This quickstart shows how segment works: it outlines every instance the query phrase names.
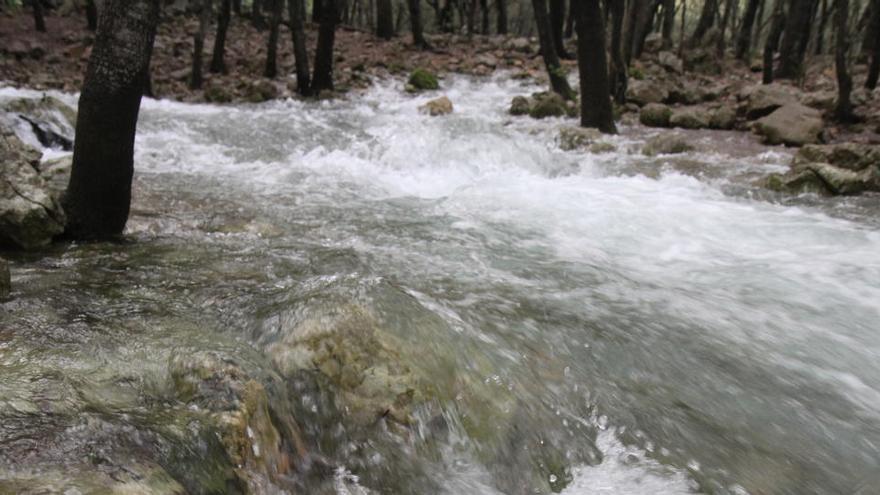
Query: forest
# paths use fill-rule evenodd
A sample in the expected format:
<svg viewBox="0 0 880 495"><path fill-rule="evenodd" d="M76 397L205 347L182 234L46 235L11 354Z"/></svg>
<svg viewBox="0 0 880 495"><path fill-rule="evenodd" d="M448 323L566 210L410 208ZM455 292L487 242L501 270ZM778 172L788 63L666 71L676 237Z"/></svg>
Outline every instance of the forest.
<svg viewBox="0 0 880 495"><path fill-rule="evenodd" d="M880 486L880 97L880 0L0 0L0 495L403 494L874 494Z"/></svg>

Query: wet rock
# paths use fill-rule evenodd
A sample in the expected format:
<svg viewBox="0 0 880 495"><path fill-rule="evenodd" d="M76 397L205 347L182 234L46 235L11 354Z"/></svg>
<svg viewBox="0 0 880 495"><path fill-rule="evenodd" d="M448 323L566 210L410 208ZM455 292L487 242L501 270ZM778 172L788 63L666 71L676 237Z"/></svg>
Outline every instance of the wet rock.
<svg viewBox="0 0 880 495"><path fill-rule="evenodd" d="M509 111L510 114L516 116L525 115L529 114L531 108L531 104L530 100L526 97L522 96L517 96L512 99L511 104Z"/></svg>
<svg viewBox="0 0 880 495"><path fill-rule="evenodd" d="M539 119L550 117L559 117L568 115L568 108L565 100L559 94L552 92L540 93L533 97L534 101L529 110L529 114L532 118Z"/></svg>
<svg viewBox="0 0 880 495"><path fill-rule="evenodd" d="M211 80L206 83L204 91L204 97L207 102L216 103L230 103L233 99L233 94L228 87L227 83L220 80Z"/></svg>
<svg viewBox="0 0 880 495"><path fill-rule="evenodd" d="M666 100L669 96L669 92L664 86L657 82L648 80L631 80L627 88L626 95L626 100L642 106L651 103L660 103Z"/></svg>
<svg viewBox="0 0 880 495"><path fill-rule="evenodd" d="M61 233L64 227L64 216L61 207L50 193L47 185L38 172L38 168L40 153L21 142L11 130L0 126L0 245L5 245L20 249L35 249L49 244L53 238Z"/></svg>
<svg viewBox="0 0 880 495"><path fill-rule="evenodd" d="M764 137L764 141L769 144L784 144L790 146L801 146L807 144L817 143L821 132L823 128L823 124L820 112L812 108L796 103L790 103L777 109L770 114L756 121L753 125L753 131Z"/></svg>
<svg viewBox="0 0 880 495"><path fill-rule="evenodd" d="M597 154L610 153L617 151L617 146L610 142L600 141L601 142L596 142L590 145L589 149L591 153Z"/></svg>
<svg viewBox="0 0 880 495"><path fill-rule="evenodd" d="M253 103L258 103L268 101L277 98L279 94L279 91L276 85L271 81L264 79L258 79L248 84L245 95L246 100Z"/></svg>
<svg viewBox="0 0 880 495"><path fill-rule="evenodd" d="M27 123L42 146L68 150L72 149L76 118L76 111L55 97L45 95L40 98L18 98L10 100L0 106L0 110L13 114Z"/></svg>
<svg viewBox="0 0 880 495"><path fill-rule="evenodd" d="M10 294L11 290L11 279L9 267L7 261L1 258L0 259L0 302L8 298Z"/></svg>
<svg viewBox="0 0 880 495"><path fill-rule="evenodd" d="M733 108L726 106L722 106L711 110L710 114L709 127L713 129L729 130L734 128L736 121L736 113Z"/></svg>
<svg viewBox="0 0 880 495"><path fill-rule="evenodd" d="M597 129L572 126L562 127L557 137L557 142L561 149L569 151L573 150L586 148L597 142L603 136Z"/></svg>
<svg viewBox="0 0 880 495"><path fill-rule="evenodd" d="M823 180L813 171L809 169L801 169L797 171L791 171L785 174L772 174L764 180L764 186L772 190L791 194L812 193L826 195L831 194Z"/></svg>
<svg viewBox="0 0 880 495"><path fill-rule="evenodd" d="M433 73L421 68L418 68L413 71L408 79L407 84L412 87L415 92L429 90L434 90L439 89L439 84L437 76Z"/></svg>
<svg viewBox="0 0 880 495"><path fill-rule="evenodd" d="M679 135L668 133L664 133L649 139L642 149L642 153L648 156L653 156L665 154L676 154L688 152L695 149L688 141Z"/></svg>
<svg viewBox="0 0 880 495"><path fill-rule="evenodd" d="M679 127L687 129L700 129L709 127L710 117L706 108L697 106L685 107L673 109L669 122L672 127Z"/></svg>
<svg viewBox="0 0 880 495"><path fill-rule="evenodd" d="M38 167L40 177L44 180L48 191L58 204L60 204L60 199L68 184L72 167L72 155L68 155L41 162Z"/></svg>
<svg viewBox="0 0 880 495"><path fill-rule="evenodd" d="M639 121L644 125L651 127L669 127L672 111L667 105L660 103L649 103L643 107L639 113Z"/></svg>
<svg viewBox="0 0 880 495"><path fill-rule="evenodd" d="M683 73L683 61L671 52L667 51L660 51L657 56L658 64L665 69L671 72L678 74Z"/></svg>
<svg viewBox="0 0 880 495"><path fill-rule="evenodd" d="M419 112L426 113L431 116L438 116L450 114L453 112L453 105L447 96L442 96L442 97L428 101L425 105L419 107Z"/></svg>
<svg viewBox="0 0 880 495"><path fill-rule="evenodd" d="M850 170L825 163L814 163L803 165L802 168L813 171L816 175L820 177L832 194L839 195L846 195L857 194L868 190L880 191L880 177L875 170L869 169L859 172Z"/></svg>
<svg viewBox="0 0 880 495"><path fill-rule="evenodd" d="M880 145L875 145L856 143L841 143L837 144L817 145L813 144L804 146L798 150L793 159L793 165L812 163L827 163L835 166L854 171L860 171L870 167L876 167L880 172Z"/></svg>
<svg viewBox="0 0 880 495"><path fill-rule="evenodd" d="M766 85L760 84L747 87L740 93L740 97L745 100L745 111L746 117L750 120L758 119L765 116L786 105L797 103L796 89L776 83Z"/></svg>

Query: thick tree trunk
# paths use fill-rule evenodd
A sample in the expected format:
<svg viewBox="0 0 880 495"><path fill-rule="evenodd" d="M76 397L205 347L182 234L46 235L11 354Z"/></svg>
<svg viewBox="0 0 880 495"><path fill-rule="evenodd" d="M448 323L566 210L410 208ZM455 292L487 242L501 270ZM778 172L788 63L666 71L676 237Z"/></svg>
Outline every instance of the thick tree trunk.
<svg viewBox="0 0 880 495"><path fill-rule="evenodd" d="M432 48L424 37L421 13L421 0L407 0L408 5L413 43L417 48L428 50Z"/></svg>
<svg viewBox="0 0 880 495"><path fill-rule="evenodd" d="M489 35L490 33L489 5L488 0L480 0L481 24L481 34L485 35Z"/></svg>
<svg viewBox="0 0 880 495"><path fill-rule="evenodd" d="M627 71L627 66L624 59L622 49L622 37L625 8L623 1L612 1L608 4L610 9L612 25L611 45L610 46L611 55L610 74L611 79L610 84L610 93L619 104L625 103L628 76Z"/></svg>
<svg viewBox="0 0 880 495"><path fill-rule="evenodd" d="M497 33L499 34L506 35L508 32L508 19L507 0L497 0L497 6L498 10L497 15Z"/></svg>
<svg viewBox="0 0 880 495"><path fill-rule="evenodd" d="M835 13L835 66L838 88L838 98L835 113L836 119L841 122L852 122L854 118L850 99L853 83L847 67L847 57L849 46L848 24L849 0L836 0Z"/></svg>
<svg viewBox="0 0 880 495"><path fill-rule="evenodd" d="M314 94L319 94L322 90L334 90L333 75L333 66L335 31L339 16L338 4L342 0L322 0L322 7L315 58L315 63L311 89Z"/></svg>
<svg viewBox="0 0 880 495"><path fill-rule="evenodd" d="M293 47L295 58L295 69L297 81L297 90L300 95L308 97L311 93L311 79L309 71L309 65L307 49L307 41L304 26L305 9L304 4L304 0L288 0L288 11L290 19Z"/></svg>
<svg viewBox="0 0 880 495"><path fill-rule="evenodd" d="M270 9L269 30L266 65L265 67L264 76L268 78L275 78L277 75L277 57L279 33L284 4L284 0L268 0L268 5Z"/></svg>
<svg viewBox="0 0 880 495"><path fill-rule="evenodd" d="M538 30L541 53L547 70L551 85L551 89L567 100L573 99L575 95L566 78L565 72L562 67L552 39L550 23L546 0L532 0L532 4L534 9L534 15Z"/></svg>
<svg viewBox="0 0 880 495"><path fill-rule="evenodd" d="M765 44L763 56L763 71L762 80L763 84L769 84L773 82L774 76L773 58L779 43L786 21L786 17L784 9L785 0L776 0L772 17L771 26Z"/></svg>
<svg viewBox="0 0 880 495"><path fill-rule="evenodd" d="M691 37L690 42L691 46L699 46L702 39L708 30L714 26L716 15L718 8L717 0L705 0L697 25Z"/></svg>
<svg viewBox="0 0 880 495"><path fill-rule="evenodd" d="M96 4L94 0L86 0L85 8L87 23L87 27L89 31L95 31L97 27L98 17L98 13Z"/></svg>
<svg viewBox="0 0 880 495"><path fill-rule="evenodd" d="M663 12L662 37L662 45L665 50L671 49L673 45L673 34L675 18L675 0L662 0Z"/></svg>
<svg viewBox="0 0 880 495"><path fill-rule="evenodd" d="M211 64L209 70L213 73L226 73L225 56L225 45L228 28L231 16L231 0L221 0L218 16L218 20L213 49Z"/></svg>
<svg viewBox="0 0 880 495"><path fill-rule="evenodd" d="M784 32L780 47L780 66L775 77L785 79L796 79L801 75L803 61L809 37L812 14L816 4L816 0L791 0L790 7L785 25Z"/></svg>
<svg viewBox="0 0 880 495"><path fill-rule="evenodd" d="M565 50L563 34L565 19L566 8L565 0L549 0L549 15L551 30L551 36L555 50L559 57L566 59L574 58Z"/></svg>
<svg viewBox="0 0 880 495"><path fill-rule="evenodd" d="M631 58L639 58L643 51L646 38L650 33L659 3L652 0L639 0L634 4L637 9L634 22L634 28L632 37Z"/></svg>
<svg viewBox="0 0 880 495"><path fill-rule="evenodd" d="M376 14L377 24L376 33L378 37L389 41L394 35L394 30L393 7L392 0L376 0Z"/></svg>
<svg viewBox="0 0 880 495"><path fill-rule="evenodd" d="M39 32L46 32L46 27L44 17L44 13L43 6L41 0L32 0L32 4L33 16L35 24L35 29Z"/></svg>
<svg viewBox="0 0 880 495"><path fill-rule="evenodd" d="M203 63L204 41L211 13L211 4L212 0L200 0L199 5L199 26L193 37L193 49L191 75L189 85L191 89L200 89L203 85Z"/></svg>
<svg viewBox="0 0 880 495"><path fill-rule="evenodd" d="M735 57L740 60L747 60L749 57L749 50L752 32L760 1L761 0L748 0L746 8L737 38L735 50Z"/></svg>
<svg viewBox="0 0 880 495"><path fill-rule="evenodd" d="M139 108L147 76L159 12L159 0L106 0L102 5L103 13L100 20L79 100L72 170L70 180L62 201L67 217L66 235L76 239L105 239L120 235L126 225L130 207L134 144Z"/></svg>
<svg viewBox="0 0 880 495"><path fill-rule="evenodd" d="M880 0L875 0L873 4L872 19L870 23L876 27L873 32L873 39L867 39L865 40L868 45L868 49L870 57L869 69L865 84L865 87L872 90L876 88L880 74Z"/></svg>
<svg viewBox="0 0 880 495"><path fill-rule="evenodd" d="M604 20L598 0L583 0L577 23L578 43L578 64L580 77L581 99L581 126L598 128L602 133L616 133L616 129L613 119L613 113L609 94L610 90L608 76L605 45L605 37Z"/></svg>

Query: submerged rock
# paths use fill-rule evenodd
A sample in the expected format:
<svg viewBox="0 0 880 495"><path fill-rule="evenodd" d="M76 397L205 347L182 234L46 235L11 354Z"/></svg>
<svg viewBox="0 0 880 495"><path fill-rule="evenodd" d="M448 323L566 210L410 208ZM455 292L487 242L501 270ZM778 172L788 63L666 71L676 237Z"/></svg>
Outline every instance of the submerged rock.
<svg viewBox="0 0 880 495"><path fill-rule="evenodd" d="M823 123L820 112L812 108L796 103L791 103L778 108L770 114L756 121L753 125L753 131L764 137L764 141L769 144L783 144L789 146L801 146L807 144L817 143L823 127Z"/></svg>
<svg viewBox="0 0 880 495"><path fill-rule="evenodd" d="M13 132L0 126L0 244L22 249L35 249L49 244L53 238L63 232L65 219L60 204L55 200L43 178L39 175L38 168L40 153L20 141Z"/></svg>
<svg viewBox="0 0 880 495"><path fill-rule="evenodd" d="M649 103L643 107L639 113L639 121L644 125L651 127L669 127L671 117L673 112L667 105L660 103Z"/></svg>
<svg viewBox="0 0 880 495"><path fill-rule="evenodd" d="M434 90L439 89L439 83L436 75L426 69L418 68L413 71L410 76L407 83L408 87L411 87L413 91L417 91Z"/></svg>
<svg viewBox="0 0 880 495"><path fill-rule="evenodd" d="M557 142L561 149L569 151L589 147L598 141L602 136L601 132L594 128L586 128L574 126L568 126L561 128L557 137Z"/></svg>
<svg viewBox="0 0 880 495"><path fill-rule="evenodd" d="M550 117L561 117L569 114L567 103L558 93L552 91L538 94L533 97L533 102L530 106L529 114L532 118L539 119Z"/></svg>
<svg viewBox="0 0 880 495"><path fill-rule="evenodd" d="M648 156L654 156L664 154L676 154L688 152L695 149L692 145L688 143L686 139L676 134L664 133L649 139L642 149L642 153Z"/></svg>
<svg viewBox="0 0 880 495"><path fill-rule="evenodd" d="M438 116L450 114L453 112L453 105L450 99L444 96L431 100L424 105L419 107L419 112L426 113L431 116Z"/></svg>
<svg viewBox="0 0 880 495"><path fill-rule="evenodd" d="M517 96L512 99L511 104L509 111L510 114L516 116L525 115L529 114L531 108L531 104L530 100L526 97L522 96Z"/></svg>

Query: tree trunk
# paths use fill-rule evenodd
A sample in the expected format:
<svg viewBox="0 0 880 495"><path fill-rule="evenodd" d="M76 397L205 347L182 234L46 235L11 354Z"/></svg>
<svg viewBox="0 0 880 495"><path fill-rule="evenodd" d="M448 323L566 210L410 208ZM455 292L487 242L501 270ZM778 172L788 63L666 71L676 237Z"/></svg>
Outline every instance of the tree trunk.
<svg viewBox="0 0 880 495"><path fill-rule="evenodd" d="M497 33L499 34L506 35L508 32L508 21L507 0L497 0L497 6L498 10L497 15Z"/></svg>
<svg viewBox="0 0 880 495"><path fill-rule="evenodd" d="M277 77L277 60L278 42L280 26L283 10L284 0L268 0L268 5L270 9L269 31L267 51L267 57L264 76L271 79Z"/></svg>
<svg viewBox="0 0 880 495"><path fill-rule="evenodd" d="M690 44L695 47L699 45L705 35L713 26L715 22L716 14L718 9L717 0L705 0L698 23L691 37Z"/></svg>
<svg viewBox="0 0 880 495"><path fill-rule="evenodd" d="M580 78L581 100L581 126L597 128L604 133L616 133L616 129L613 119L613 113L609 95L610 91L606 57L604 20L598 0L583 0L577 21L578 47L578 63Z"/></svg>
<svg viewBox="0 0 880 495"><path fill-rule="evenodd" d="M490 28L489 7L488 0L480 0L481 24L481 33L484 35L490 35Z"/></svg>
<svg viewBox="0 0 880 495"><path fill-rule="evenodd" d="M773 58L779 43L786 21L786 17L784 9L785 0L776 0L772 16L771 27L766 40L763 55L763 75L762 80L763 84L769 84L773 82L774 78Z"/></svg>
<svg viewBox="0 0 880 495"><path fill-rule="evenodd" d="M873 34L873 39L865 39L868 44L868 49L870 53L870 60L868 73L865 85L866 88L873 90L877 87L878 77L880 74L880 1L875 0L873 4L872 18L871 22L875 27Z"/></svg>
<svg viewBox="0 0 880 495"><path fill-rule="evenodd" d="M432 48L425 38L423 32L421 12L421 0L407 0L409 11L413 44L420 49L427 50Z"/></svg>
<svg viewBox="0 0 880 495"><path fill-rule="evenodd" d="M261 31L266 28L266 21L263 12L264 5L263 4L265 0L253 0L251 10L251 18L252 24L257 30Z"/></svg>
<svg viewBox="0 0 880 495"><path fill-rule="evenodd" d="M625 103L628 76L627 71L627 66L623 57L622 46L623 26L625 10L625 6L623 1L610 1L609 5L611 13L612 28L611 43L610 48L611 54L610 75L611 79L610 86L610 93L619 104Z"/></svg>
<svg viewBox="0 0 880 495"><path fill-rule="evenodd" d="M631 58L639 58L643 52L645 41L651 30L656 12L659 3L652 0L639 0L633 4L636 8L634 23L634 28L632 37Z"/></svg>
<svg viewBox="0 0 880 495"><path fill-rule="evenodd" d="M391 0L376 0L376 17L377 21L376 26L376 33L379 38L389 40L393 37L394 33L393 5Z"/></svg>
<svg viewBox="0 0 880 495"><path fill-rule="evenodd" d="M32 4L33 16L35 24L35 29L39 32L46 32L46 27L44 17L44 13L43 6L40 0L32 0Z"/></svg>
<svg viewBox="0 0 880 495"><path fill-rule="evenodd" d="M312 22L316 24L320 22L321 17L323 8L323 0L313 0L312 5Z"/></svg>
<svg viewBox="0 0 880 495"><path fill-rule="evenodd" d="M685 32L687 8L687 0L682 0L681 19L680 25L679 42L679 48L678 53L680 58L682 57L685 45Z"/></svg>
<svg viewBox="0 0 880 495"><path fill-rule="evenodd" d="M816 2L815 0L791 0L790 8L788 13L780 48L780 66L775 77L785 79L796 79L801 75L803 62L810 31L810 22Z"/></svg>
<svg viewBox="0 0 880 495"><path fill-rule="evenodd" d="M550 23L548 13L546 0L532 0L532 4L534 9L534 15L538 30L541 53L547 70L551 85L551 89L567 100L574 99L574 93L569 84L566 78L565 72L562 67L552 39Z"/></svg>
<svg viewBox="0 0 880 495"><path fill-rule="evenodd" d="M830 13L827 0L821 0L820 19L816 35L815 55L820 55L824 50L824 36L828 18Z"/></svg>
<svg viewBox="0 0 880 495"><path fill-rule="evenodd" d="M94 0L86 0L85 11L86 11L87 27L89 31L95 31L97 27L98 17L98 13L96 4Z"/></svg>
<svg viewBox="0 0 880 495"><path fill-rule="evenodd" d="M735 0L727 0L720 26L720 33L717 40L716 48L716 52L719 59L723 59L726 47L725 40L725 35L732 16L735 4Z"/></svg>
<svg viewBox="0 0 880 495"><path fill-rule="evenodd" d="M574 58L565 51L563 35L565 20L566 7L565 0L549 0L549 17L551 29L551 35L554 48L559 57L566 59Z"/></svg>
<svg viewBox="0 0 880 495"><path fill-rule="evenodd" d="M204 40L206 35L207 27L210 20L212 0L200 0L199 7L199 26L193 37L194 40L190 84L190 89L200 89L203 85L203 75L202 71L203 65Z"/></svg>
<svg viewBox="0 0 880 495"><path fill-rule="evenodd" d="M213 73L225 73L227 69L225 63L225 45L228 28L231 16L231 8L232 4L231 0L221 0L220 8L218 14L218 20L213 49L211 65L209 70Z"/></svg>
<svg viewBox="0 0 880 495"><path fill-rule="evenodd" d="M662 0L663 12L662 37L662 45L665 50L671 49L673 45L673 34L675 18L675 0Z"/></svg>
<svg viewBox="0 0 880 495"><path fill-rule="evenodd" d="M625 18L623 26L622 50L623 58L626 66L629 66L632 56L632 47L634 43L637 20L640 3L648 0L628 0L630 1L620 3L625 3ZM611 1L611 3L619 3Z"/></svg>
<svg viewBox="0 0 880 495"><path fill-rule="evenodd" d="M333 63L334 53L335 31L339 16L338 4L340 0L323 0L319 28L315 59L315 63L311 89L314 95L324 90L333 90L334 86L333 79Z"/></svg>
<svg viewBox="0 0 880 495"><path fill-rule="evenodd" d="M467 23L467 32L468 36L474 36L476 29L476 16L477 0L467 0L466 5L462 6L465 8Z"/></svg>
<svg viewBox="0 0 880 495"><path fill-rule="evenodd" d="M130 208L135 133L140 104L148 71L159 14L159 0L106 0L102 5L103 13L98 26L79 101L72 169L70 180L62 201L67 217L66 235L75 239L103 239L116 237L121 234L126 224Z"/></svg>
<svg viewBox="0 0 880 495"><path fill-rule="evenodd" d="M288 7L291 26L292 39L295 58L295 69L297 81L297 90L300 95L308 97L311 93L311 82L307 49L307 41L304 26L305 9L303 0L288 0Z"/></svg>
<svg viewBox="0 0 880 495"><path fill-rule="evenodd" d="M437 21L439 26L439 30L444 33L450 33L454 32L454 21L453 0L446 0L440 10Z"/></svg>
<svg viewBox="0 0 880 495"><path fill-rule="evenodd" d="M838 87L838 98L835 113L836 119L840 122L852 122L854 118L850 99L853 83L847 67L847 55L849 47L848 24L849 0L836 0L835 13L835 29L836 33L835 54L835 65Z"/></svg>
<svg viewBox="0 0 880 495"><path fill-rule="evenodd" d="M880 34L880 0L870 0L868 4L865 8L861 20L860 18L858 29L864 31L861 47L861 54L862 58L870 57L872 52L875 41Z"/></svg>
<svg viewBox="0 0 880 495"><path fill-rule="evenodd" d="M574 36L574 28L578 14L578 11L580 7L580 0L569 0L569 10L565 28L564 37L568 39Z"/></svg>
<svg viewBox="0 0 880 495"><path fill-rule="evenodd" d="M242 0L232 0L232 2L231 9L233 13L240 16L242 12Z"/></svg>
<svg viewBox="0 0 880 495"><path fill-rule="evenodd" d="M757 50L761 39L761 35L763 31L764 23L764 16L765 6L768 0L759 0L759 5L758 10L753 31L751 38L751 51L753 52Z"/></svg>
<svg viewBox="0 0 880 495"><path fill-rule="evenodd" d="M760 2L760 0L748 0L746 8L737 38L735 50L735 57L740 60L747 60L749 57L749 49L753 27Z"/></svg>

